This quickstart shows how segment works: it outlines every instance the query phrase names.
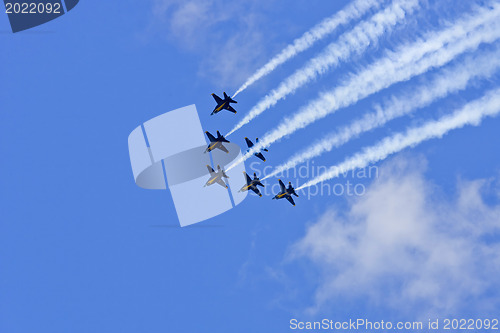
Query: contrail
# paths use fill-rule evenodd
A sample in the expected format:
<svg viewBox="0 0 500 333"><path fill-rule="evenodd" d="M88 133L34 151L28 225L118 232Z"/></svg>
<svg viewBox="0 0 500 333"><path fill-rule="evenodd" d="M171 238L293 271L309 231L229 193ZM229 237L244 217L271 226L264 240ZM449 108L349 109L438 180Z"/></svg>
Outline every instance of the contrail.
<svg viewBox="0 0 500 333"><path fill-rule="evenodd" d="M467 125L478 126L485 117L492 117L500 114L500 88L489 91L484 97L467 104L461 109L451 114L434 121L430 121L421 126L408 129L405 133L398 133L392 136L387 137L375 145L364 149L361 153L356 154L337 165L331 167L324 173L297 188L297 190L303 189L324 181L337 177L344 172L365 167L370 164L385 159L390 155L398 152L406 148L415 146L424 141L434 138L439 138L452 130L461 128Z"/></svg>
<svg viewBox="0 0 500 333"><path fill-rule="evenodd" d="M375 14L368 20L362 22L348 32L339 37L339 40L328 45L323 52L308 61L305 65L283 81L280 84L277 88L273 90L256 104L245 116L227 135L230 135L284 98L331 68L338 65L342 60L346 60L355 53L360 54L371 45L376 43L378 39L385 33L389 31L397 24L403 21L407 15L412 13L418 5L419 0L394 0L392 4L387 8L380 11Z"/></svg>
<svg viewBox="0 0 500 333"><path fill-rule="evenodd" d="M348 82L321 96L304 107L291 118L287 118L278 126L268 133L243 156L234 162L229 168L246 160L256 152L290 134L342 108L355 103L359 100L399 82L406 81L431 69L443 66L460 54L475 49L482 43L491 43L500 38L500 3L492 4L492 9L482 8L475 14L459 21L446 29L431 33L424 39L410 45L405 46L374 63L357 75L353 76Z"/></svg>
<svg viewBox="0 0 500 333"><path fill-rule="evenodd" d="M429 105L438 99L465 89L472 80L479 78L488 79L500 69L500 48L494 51L487 52L475 57L469 57L463 62L450 69L444 70L430 82L406 93L399 97L394 97L383 106L375 106L376 110L365 115L331 134L295 155L287 162L278 166L269 174L265 176L262 180L272 177L311 159L340 146L363 133L382 126L391 120L409 114L415 110Z"/></svg>
<svg viewBox="0 0 500 333"><path fill-rule="evenodd" d="M376 0L358 0L353 2L345 8L324 20L295 40L274 57L254 74L234 93L233 97L237 95L259 79L273 71L277 67L301 52L309 48L316 42L327 36L329 34L334 32L338 26L348 23L349 21L357 19L364 15L370 8L379 6L380 1Z"/></svg>

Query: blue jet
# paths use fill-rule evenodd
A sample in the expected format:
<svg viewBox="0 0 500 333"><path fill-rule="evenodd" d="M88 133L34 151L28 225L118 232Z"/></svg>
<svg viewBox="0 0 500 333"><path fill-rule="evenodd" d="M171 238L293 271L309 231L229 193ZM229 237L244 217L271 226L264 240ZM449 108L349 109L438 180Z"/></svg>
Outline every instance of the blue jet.
<svg viewBox="0 0 500 333"><path fill-rule="evenodd" d="M209 152L217 148L227 153L229 153L229 152L223 144L223 142L229 143L229 141L222 136L218 130L217 133L217 138L207 131L205 132L210 142L204 153Z"/></svg>
<svg viewBox="0 0 500 333"><path fill-rule="evenodd" d="M216 183L227 189L228 187L222 178L230 178L225 174L224 169L223 171L218 164L217 168L218 170L216 173L210 165L207 165L207 168L210 174L210 178L209 179L204 186L204 187L212 185Z"/></svg>
<svg viewBox="0 0 500 333"><path fill-rule="evenodd" d="M298 197L298 196L291 184L291 182L289 182L289 184L288 188L285 188L285 186L283 182L279 179L280 191L276 196L271 199L278 199L286 198L294 207L295 203L292 197L292 195Z"/></svg>
<svg viewBox="0 0 500 333"><path fill-rule="evenodd" d="M247 152L251 151L250 150L254 145L251 140L249 140L246 136L245 139L248 147ZM257 152L253 154L260 159L265 162L266 160L262 153L263 152ZM263 151L268 152L268 149L265 149L265 148L260 151ZM258 143L258 138L256 138L256 143Z"/></svg>
<svg viewBox="0 0 500 333"><path fill-rule="evenodd" d="M246 172L242 172L245 174L246 180L246 185L245 185L238 191L241 192L251 190L261 197L262 195L259 190L257 186L265 187L260 181L258 177L257 177L255 172L253 180Z"/></svg>
<svg viewBox="0 0 500 333"><path fill-rule="evenodd" d="M213 111L210 115L213 115L219 112L224 109L234 113L238 112L235 109L230 106L230 103L238 103L235 101L229 96L224 92L224 99L222 99L214 93L212 93L212 95L217 104Z"/></svg>

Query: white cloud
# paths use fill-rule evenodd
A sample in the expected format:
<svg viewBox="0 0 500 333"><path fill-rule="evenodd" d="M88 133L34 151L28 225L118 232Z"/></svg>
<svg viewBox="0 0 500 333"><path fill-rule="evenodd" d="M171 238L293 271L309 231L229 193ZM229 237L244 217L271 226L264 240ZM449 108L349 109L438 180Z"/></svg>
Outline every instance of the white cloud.
<svg viewBox="0 0 500 333"><path fill-rule="evenodd" d="M170 33L177 38L182 39L184 43L196 43L199 39L201 33L204 33L204 29L207 29L221 22L229 20L231 12L223 9L221 5L221 1L211 0L189 0L185 1L179 0L155 0L153 7L153 16L158 20L168 24Z"/></svg>
<svg viewBox="0 0 500 333"><path fill-rule="evenodd" d="M326 307L354 299L361 300L365 303L381 305L387 313L420 316L471 313L485 315L498 307L500 262L500 204L492 205L485 202L483 192L488 189L498 191L489 180L458 181L456 198L450 200L432 183L424 178L425 165L414 158L408 159L399 157L389 162L381 168L380 178L368 188L365 196L354 199L345 215L341 215L334 209L329 210L307 229L306 235L290 249L291 260L305 259L314 263L321 271L321 281L317 286L311 310L318 312Z"/></svg>
<svg viewBox="0 0 500 333"><path fill-rule="evenodd" d="M255 67L255 63L261 61L266 52L263 45L268 45L268 35L262 26L265 21L266 17L262 10L265 1L261 0L253 2L232 2L224 0L154 0L152 9L153 17L149 30L162 33L179 46L201 57L199 65L199 72L201 76L212 78L215 83L223 82L225 87L241 83Z"/></svg>

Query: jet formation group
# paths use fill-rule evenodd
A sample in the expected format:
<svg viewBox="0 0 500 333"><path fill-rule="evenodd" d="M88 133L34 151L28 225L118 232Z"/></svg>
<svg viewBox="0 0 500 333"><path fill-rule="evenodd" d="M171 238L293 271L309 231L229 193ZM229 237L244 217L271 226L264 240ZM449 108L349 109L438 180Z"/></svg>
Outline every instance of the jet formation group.
<svg viewBox="0 0 500 333"><path fill-rule="evenodd" d="M206 131L206 134L210 142L204 153L219 149L228 154L229 152L223 143L230 143L219 131L216 132L217 137ZM236 114L238 112L229 104L238 103L225 93L223 93L224 99L221 98L213 93L212 95L217 104L211 114L212 115L216 114L222 110L226 110ZM225 188L228 188L227 184L224 182L223 178L229 178L218 164L216 173L211 166L207 165L207 168L211 176L204 186L209 186L216 183ZM271 199L287 199L295 207L295 203L292 196L298 196L290 181L287 188L284 184L279 178L280 192ZM262 196L258 187L265 187L254 172L254 178L252 178L245 172L246 183L239 191L247 191L251 190L260 197ZM266 160L262 152L268 152L267 148L253 154L265 163ZM254 146L253 142L245 136L245 140L248 148L247 153ZM258 142L258 138L255 139L256 143Z"/></svg>

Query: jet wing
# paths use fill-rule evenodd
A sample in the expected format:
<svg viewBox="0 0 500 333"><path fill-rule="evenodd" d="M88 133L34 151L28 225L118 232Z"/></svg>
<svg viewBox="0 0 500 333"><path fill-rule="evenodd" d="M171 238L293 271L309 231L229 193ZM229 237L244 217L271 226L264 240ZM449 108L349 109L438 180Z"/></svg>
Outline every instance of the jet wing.
<svg viewBox="0 0 500 333"><path fill-rule="evenodd" d="M212 93L212 95L214 99L218 105L223 103L223 100L218 96L214 93Z"/></svg>
<svg viewBox="0 0 500 333"><path fill-rule="evenodd" d="M248 175L246 172L244 172L246 177L247 184L250 184L252 180Z"/></svg>
<svg viewBox="0 0 500 333"><path fill-rule="evenodd" d="M255 187L251 187L252 191L257 194L257 195L262 196L262 195L259 190L259 189Z"/></svg>
<svg viewBox="0 0 500 333"><path fill-rule="evenodd" d="M231 112L236 113L237 112L234 108L229 105L228 104L226 108L225 106L226 110L227 110Z"/></svg>
<svg viewBox="0 0 500 333"><path fill-rule="evenodd" d="M249 148L253 147L253 143L247 138L245 136L245 140L247 144L248 148Z"/></svg>
<svg viewBox="0 0 500 333"><path fill-rule="evenodd" d="M210 174L212 175L214 172L214 170L211 166L207 165L207 168Z"/></svg>
<svg viewBox="0 0 500 333"><path fill-rule="evenodd" d="M286 192L286 189L284 184L280 179L279 181L280 189L282 193Z"/></svg>
<svg viewBox="0 0 500 333"><path fill-rule="evenodd" d="M205 132L210 141L211 142L215 142L216 140L216 139L212 134L207 131Z"/></svg>
<svg viewBox="0 0 500 333"><path fill-rule="evenodd" d="M286 196L286 198L294 207L295 205L295 203L292 197L288 196Z"/></svg>
<svg viewBox="0 0 500 333"><path fill-rule="evenodd" d="M266 160L262 153L258 152L260 153L257 153L254 155L260 159L265 162Z"/></svg>
<svg viewBox="0 0 500 333"><path fill-rule="evenodd" d="M227 186L221 178L217 178L216 181L217 183L225 188L227 188Z"/></svg>
<svg viewBox="0 0 500 333"><path fill-rule="evenodd" d="M218 148L225 152L225 153L229 153L229 151L223 146L225 145L220 144L216 147Z"/></svg>

